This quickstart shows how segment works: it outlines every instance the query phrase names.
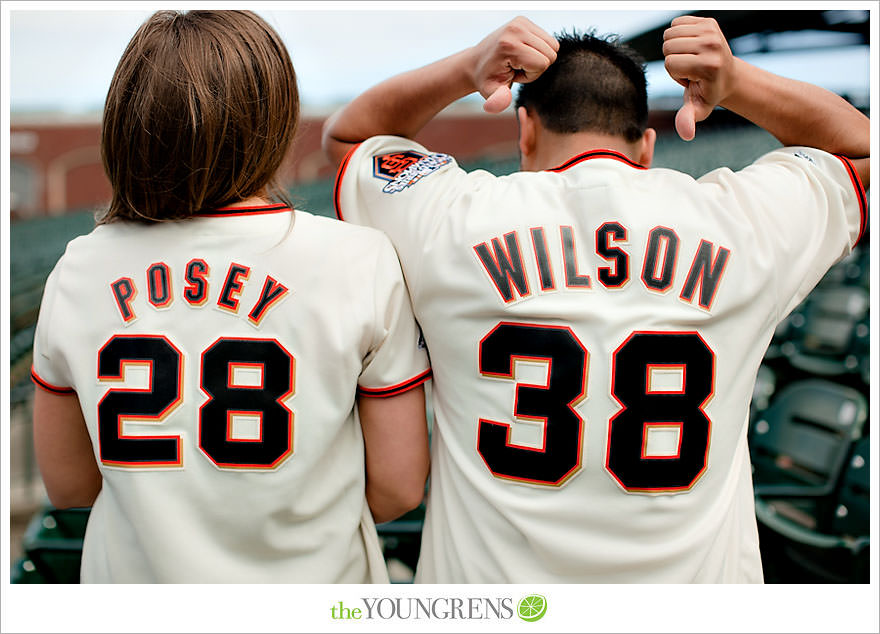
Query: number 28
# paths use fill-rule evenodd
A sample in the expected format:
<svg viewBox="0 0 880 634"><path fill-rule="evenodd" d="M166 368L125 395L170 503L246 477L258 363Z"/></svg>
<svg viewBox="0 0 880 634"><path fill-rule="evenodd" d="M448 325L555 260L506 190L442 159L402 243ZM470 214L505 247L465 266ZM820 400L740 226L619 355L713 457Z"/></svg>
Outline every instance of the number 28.
<svg viewBox="0 0 880 634"><path fill-rule="evenodd" d="M219 338L202 353L200 361L200 386L207 398L198 411L198 445L204 455L220 469L272 469L283 463L292 452L293 413L281 402L294 393L295 359L274 339ZM98 434L100 459L104 465L133 468L183 467L182 450L183 439L178 435L126 435L123 431L124 421L161 423L180 403L183 380L183 354L163 335L114 335L100 350L98 356L98 380L103 381L122 381L126 365L147 366L148 388L110 388L98 403ZM237 438L231 433L235 419L242 416L257 420L258 434L255 438ZM236 369L250 370L260 379L242 384L236 380Z"/></svg>

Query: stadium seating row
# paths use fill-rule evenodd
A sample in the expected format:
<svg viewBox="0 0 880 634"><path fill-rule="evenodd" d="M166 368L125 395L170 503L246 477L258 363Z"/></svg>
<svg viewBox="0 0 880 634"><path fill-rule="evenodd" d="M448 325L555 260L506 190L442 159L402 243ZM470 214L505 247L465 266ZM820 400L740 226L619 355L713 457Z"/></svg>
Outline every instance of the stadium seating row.
<svg viewBox="0 0 880 634"><path fill-rule="evenodd" d="M776 359L783 357L794 367L814 375L860 380L866 387L869 382L869 261L867 247L856 247L850 255L832 268L815 289L777 328L765 359Z"/></svg>
<svg viewBox="0 0 880 634"><path fill-rule="evenodd" d="M759 372L753 395L749 439L755 487L755 498L766 581L784 583L868 583L869 549L869 362L869 258L867 246L860 246L828 272L814 291L780 324Z"/></svg>
<svg viewBox="0 0 880 634"><path fill-rule="evenodd" d="M47 505L32 518L25 532L23 541L24 557L16 560L12 567L11 583L79 583L81 557L89 509L76 509L60 510Z"/></svg>
<svg viewBox="0 0 880 634"><path fill-rule="evenodd" d="M868 583L869 549L869 436L863 435L868 406L865 396L851 388L819 379L791 383L757 419L751 430L750 438L755 484L755 501L766 580L770 582Z"/></svg>

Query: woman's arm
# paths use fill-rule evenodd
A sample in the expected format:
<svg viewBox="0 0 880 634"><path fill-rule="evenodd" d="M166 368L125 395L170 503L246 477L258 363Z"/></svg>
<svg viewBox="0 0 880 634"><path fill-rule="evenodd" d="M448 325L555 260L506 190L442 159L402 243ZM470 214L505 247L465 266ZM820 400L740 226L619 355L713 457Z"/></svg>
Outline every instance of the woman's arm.
<svg viewBox="0 0 880 634"><path fill-rule="evenodd" d="M51 503L58 508L87 507L92 505L102 487L102 477L97 465L89 435L76 394L55 394L36 387L33 410L34 442L38 466Z"/></svg>
<svg viewBox="0 0 880 634"><path fill-rule="evenodd" d="M429 454L424 389L422 385L403 393L389 398L358 397L359 414L364 437L366 460L366 496L376 523L389 521L418 506L422 500L429 468Z"/></svg>

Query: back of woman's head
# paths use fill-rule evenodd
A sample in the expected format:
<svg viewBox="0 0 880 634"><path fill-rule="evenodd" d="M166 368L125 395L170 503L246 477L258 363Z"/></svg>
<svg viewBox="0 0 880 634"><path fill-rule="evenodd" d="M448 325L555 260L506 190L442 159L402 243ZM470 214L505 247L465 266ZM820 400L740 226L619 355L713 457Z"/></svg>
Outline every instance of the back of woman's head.
<svg viewBox="0 0 880 634"><path fill-rule="evenodd" d="M150 222L183 218L260 194L288 200L273 179L291 143L298 122L299 101L294 70L284 43L267 23L250 11L160 11L151 16L137 31L122 56L109 89L103 115L102 134L102 159L114 193L110 207L98 222L124 218Z"/></svg>

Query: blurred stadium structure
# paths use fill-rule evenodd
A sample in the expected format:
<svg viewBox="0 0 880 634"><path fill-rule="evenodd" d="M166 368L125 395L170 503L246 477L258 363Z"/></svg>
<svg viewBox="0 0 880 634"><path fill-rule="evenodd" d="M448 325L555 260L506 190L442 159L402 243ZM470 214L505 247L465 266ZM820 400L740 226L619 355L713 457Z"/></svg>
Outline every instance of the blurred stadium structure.
<svg viewBox="0 0 880 634"><path fill-rule="evenodd" d="M749 433L765 577L768 582L868 583L869 523L869 236L851 254L831 270L810 295L779 326L759 372L753 398ZM32 387L29 377L34 326L45 279L69 240L93 228L92 211L108 199L109 189L99 161L99 116L87 120L12 116L11 136L10 344L12 579L15 583L76 582L87 510L58 511L49 507L35 466L30 431ZM654 166L674 168L697 177L718 166L740 169L779 144L767 133L721 109L699 128L694 142L682 143L671 128L677 100L653 101L651 123L659 132ZM711 12L728 35L735 53L757 49L771 51L801 47L791 32L822 32L833 37L817 39L831 46L868 43L867 11L763 11L757 33L753 11ZM517 170L515 117L490 117L467 103L449 109L426 128L418 139L434 150L451 153L468 169L483 168L500 175ZM281 170L298 208L332 217L332 171L320 151L320 129L325 115L306 111L296 145ZM418 555L423 508L380 528L393 580L409 581ZM630 39L649 61L659 59L663 26ZM844 95L867 112L867 94Z"/></svg>

